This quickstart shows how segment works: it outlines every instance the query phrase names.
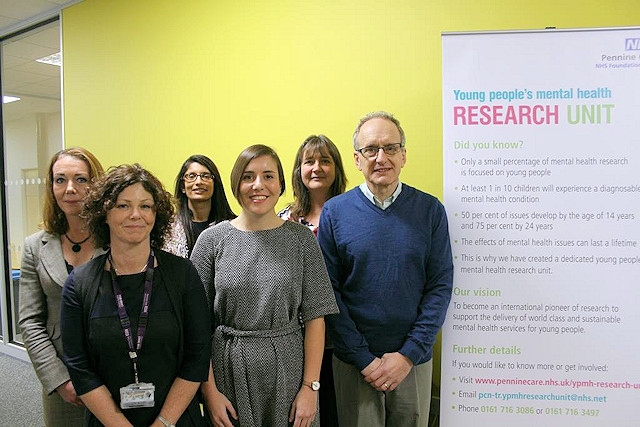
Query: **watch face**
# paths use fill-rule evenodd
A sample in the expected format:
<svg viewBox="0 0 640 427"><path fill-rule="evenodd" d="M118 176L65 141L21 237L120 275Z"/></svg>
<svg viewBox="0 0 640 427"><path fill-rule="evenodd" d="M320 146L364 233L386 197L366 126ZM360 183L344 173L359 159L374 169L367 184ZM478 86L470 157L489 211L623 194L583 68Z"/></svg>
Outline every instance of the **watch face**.
<svg viewBox="0 0 640 427"><path fill-rule="evenodd" d="M317 391L320 389L320 385L319 381L313 381L311 385L312 390Z"/></svg>

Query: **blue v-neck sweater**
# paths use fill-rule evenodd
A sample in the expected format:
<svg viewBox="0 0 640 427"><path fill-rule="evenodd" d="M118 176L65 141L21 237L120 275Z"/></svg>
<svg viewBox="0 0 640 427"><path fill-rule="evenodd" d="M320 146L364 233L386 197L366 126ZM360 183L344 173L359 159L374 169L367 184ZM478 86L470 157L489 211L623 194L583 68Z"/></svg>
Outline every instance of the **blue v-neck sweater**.
<svg viewBox="0 0 640 427"><path fill-rule="evenodd" d="M326 318L329 333L335 347L334 354L341 360L362 370L378 356L397 351L406 356L416 365L430 360L436 336L444 321L452 290L453 266L446 214L443 206L435 197L403 184L402 191L392 205L385 210L376 207L357 187L326 202L320 220L318 238L334 289L340 313Z"/></svg>

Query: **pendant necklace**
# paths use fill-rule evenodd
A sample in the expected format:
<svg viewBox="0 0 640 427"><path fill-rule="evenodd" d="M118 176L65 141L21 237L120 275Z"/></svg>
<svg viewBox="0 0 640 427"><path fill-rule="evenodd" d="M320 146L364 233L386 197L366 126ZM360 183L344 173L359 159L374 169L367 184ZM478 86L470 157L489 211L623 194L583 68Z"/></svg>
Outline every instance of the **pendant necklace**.
<svg viewBox="0 0 640 427"><path fill-rule="evenodd" d="M76 253L80 252L81 250L81 245L87 241L91 236L91 234L88 236L83 240L79 242L77 242L73 241L65 232L65 237L70 241L68 242L72 243L72 251Z"/></svg>

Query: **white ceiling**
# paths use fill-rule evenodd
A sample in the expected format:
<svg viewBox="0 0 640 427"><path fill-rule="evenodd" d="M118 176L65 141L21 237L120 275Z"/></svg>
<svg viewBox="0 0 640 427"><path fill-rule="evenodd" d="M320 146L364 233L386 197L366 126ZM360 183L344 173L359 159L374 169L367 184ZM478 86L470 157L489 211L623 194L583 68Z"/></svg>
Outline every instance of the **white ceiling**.
<svg viewBox="0 0 640 427"><path fill-rule="evenodd" d="M5 121L16 120L28 114L39 113L49 113L60 111L61 86L60 75L60 67L36 62L35 59L50 55L60 51L60 30L58 21L30 32L12 37L15 33L57 15L62 8L79 1L59 0L0 0L0 35L3 39L2 44L2 94L16 96L22 100L3 105L3 117Z"/></svg>

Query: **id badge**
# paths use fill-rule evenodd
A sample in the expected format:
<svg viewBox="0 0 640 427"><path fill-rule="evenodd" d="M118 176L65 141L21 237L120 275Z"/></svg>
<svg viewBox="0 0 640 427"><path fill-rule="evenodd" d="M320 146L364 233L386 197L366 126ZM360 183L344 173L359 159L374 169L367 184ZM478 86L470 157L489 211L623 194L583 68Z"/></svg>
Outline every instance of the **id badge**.
<svg viewBox="0 0 640 427"><path fill-rule="evenodd" d="M121 409L126 409L146 407L154 407L154 398L155 386L151 383L134 383L120 388L120 405Z"/></svg>

